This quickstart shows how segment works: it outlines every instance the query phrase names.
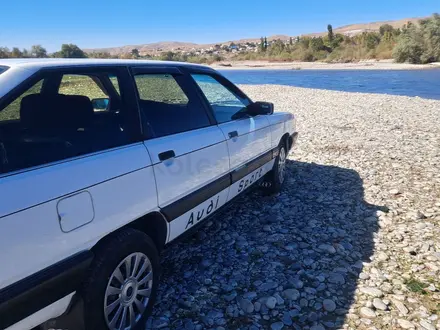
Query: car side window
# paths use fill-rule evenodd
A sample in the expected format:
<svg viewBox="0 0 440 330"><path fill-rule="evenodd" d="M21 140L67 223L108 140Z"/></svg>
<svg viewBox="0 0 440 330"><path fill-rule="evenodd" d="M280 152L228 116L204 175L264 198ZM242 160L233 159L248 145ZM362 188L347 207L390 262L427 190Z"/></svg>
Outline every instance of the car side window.
<svg viewBox="0 0 440 330"><path fill-rule="evenodd" d="M170 74L137 74L135 78L139 99L139 104L143 118L143 122L145 122L155 137L165 136L202 128L210 125L209 117L195 94L184 87L178 81L181 77Z"/></svg>
<svg viewBox="0 0 440 330"><path fill-rule="evenodd" d="M237 119L237 114L241 113L250 103L249 99L239 96L233 92L226 86L210 75L202 74L193 74L191 75L202 91L212 108L216 119L218 123L222 123Z"/></svg>
<svg viewBox="0 0 440 330"><path fill-rule="evenodd" d="M1 111L0 112L0 123L4 121L13 120L19 120L20 118L20 106L21 100L25 97L29 95L36 94L40 93L42 88L43 80L41 80L29 88Z"/></svg>
<svg viewBox="0 0 440 330"><path fill-rule="evenodd" d="M60 81L60 73L50 72L44 74L44 78L25 90L7 105L0 109L0 174L45 164L125 145L131 143L134 139L130 133L133 129L129 124L126 101L117 94L106 95L102 90L98 90L100 81L95 81L86 75L64 75ZM110 104L115 104L111 111L95 111L91 98L101 97L108 98ZM16 120L8 120L12 111ZM108 77L100 72L99 77ZM46 89L46 85L53 88ZM4 110L7 116L3 117ZM113 75L117 73L108 73Z"/></svg>
<svg viewBox="0 0 440 330"><path fill-rule="evenodd" d="M86 97L93 102L94 107L94 111L102 111L107 110L106 105L110 102L105 102L105 100L109 100L109 96L100 83L100 79L96 76L89 75L69 74L64 74L62 77L58 92L59 94L70 95L81 95ZM116 77L107 77L116 89L114 81L118 82L117 81ZM119 94L119 87L117 84L118 89L117 90Z"/></svg>

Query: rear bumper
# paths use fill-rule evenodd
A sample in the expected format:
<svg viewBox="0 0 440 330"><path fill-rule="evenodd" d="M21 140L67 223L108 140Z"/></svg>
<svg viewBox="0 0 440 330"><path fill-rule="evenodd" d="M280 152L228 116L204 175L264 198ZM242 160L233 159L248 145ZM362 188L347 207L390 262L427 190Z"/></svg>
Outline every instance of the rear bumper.
<svg viewBox="0 0 440 330"><path fill-rule="evenodd" d="M298 136L298 132L294 132L293 134L289 136L289 141L288 146L289 152L292 148L296 143Z"/></svg>
<svg viewBox="0 0 440 330"><path fill-rule="evenodd" d="M83 281L85 274L93 259L93 253L90 251L84 251L40 271L11 285L0 290L0 329L6 328L29 316L71 293L77 290Z"/></svg>

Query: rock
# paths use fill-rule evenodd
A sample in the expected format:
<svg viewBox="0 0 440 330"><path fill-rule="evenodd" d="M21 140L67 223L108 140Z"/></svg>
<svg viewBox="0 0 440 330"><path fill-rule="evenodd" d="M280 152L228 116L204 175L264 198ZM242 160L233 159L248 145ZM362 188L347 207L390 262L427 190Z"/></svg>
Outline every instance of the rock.
<svg viewBox="0 0 440 330"><path fill-rule="evenodd" d="M270 281L265 283L264 283L258 287L258 290L264 292L272 290L278 287L278 283L276 282Z"/></svg>
<svg viewBox="0 0 440 330"><path fill-rule="evenodd" d="M339 273L331 273L328 279L328 281L329 283L342 285L345 284L345 279L343 275Z"/></svg>
<svg viewBox="0 0 440 330"><path fill-rule="evenodd" d="M374 298L373 301L373 305L376 309L380 310L385 311L389 308L388 307L382 300L378 298Z"/></svg>
<svg viewBox="0 0 440 330"><path fill-rule="evenodd" d="M383 252L379 252L378 256L377 257L378 260L381 261L387 261L389 258L387 254Z"/></svg>
<svg viewBox="0 0 440 330"><path fill-rule="evenodd" d="M313 259L309 258L305 258L304 261L304 265L307 266L312 266L310 265L314 264L315 261Z"/></svg>
<svg viewBox="0 0 440 330"><path fill-rule="evenodd" d="M332 312L336 310L336 305L334 301L330 299L324 299L323 304L323 308L328 312Z"/></svg>
<svg viewBox="0 0 440 330"><path fill-rule="evenodd" d="M361 287L360 290L360 292L372 297L376 297L379 298L383 297L383 292L379 289L372 287Z"/></svg>
<svg viewBox="0 0 440 330"><path fill-rule="evenodd" d="M308 319L311 322L315 322L318 318L318 314L315 312L311 312L310 314L309 312Z"/></svg>
<svg viewBox="0 0 440 330"><path fill-rule="evenodd" d="M229 302L233 300L237 297L237 293L236 292L232 292L232 293L223 296L224 299Z"/></svg>
<svg viewBox="0 0 440 330"><path fill-rule="evenodd" d="M156 329L160 329L168 327L169 321L166 319L162 317L158 319L155 319L153 322L153 328Z"/></svg>
<svg viewBox="0 0 440 330"><path fill-rule="evenodd" d="M316 325L315 325L310 328L310 330L325 330L325 327L320 324Z"/></svg>
<svg viewBox="0 0 440 330"><path fill-rule="evenodd" d="M422 220L427 218L421 211L417 211L416 214L416 219L418 220Z"/></svg>
<svg viewBox="0 0 440 330"><path fill-rule="evenodd" d="M297 300L300 296L300 294L298 290L294 289L287 289L282 292L284 293L282 293L285 298L289 300Z"/></svg>
<svg viewBox="0 0 440 330"><path fill-rule="evenodd" d="M369 318L374 318L376 317L376 313L371 309L367 307L363 307L360 309L360 313L362 317Z"/></svg>
<svg viewBox="0 0 440 330"><path fill-rule="evenodd" d="M325 252L332 254L336 253L336 249L331 245L327 244L322 244L318 246L318 250L319 249Z"/></svg>
<svg viewBox="0 0 440 330"><path fill-rule="evenodd" d="M393 189L388 192L392 195L397 195L401 194L400 190L396 188Z"/></svg>
<svg viewBox="0 0 440 330"><path fill-rule="evenodd" d="M246 299L240 299L239 302L240 308L246 313L250 314L254 312L254 306L250 300Z"/></svg>
<svg viewBox="0 0 440 330"><path fill-rule="evenodd" d="M187 330L195 330L196 326L195 328L195 324L191 321L193 320L185 320L184 325L184 329Z"/></svg>
<svg viewBox="0 0 440 330"><path fill-rule="evenodd" d="M257 302L254 303L254 309L256 312L260 312L261 307L261 303L257 301Z"/></svg>
<svg viewBox="0 0 440 330"><path fill-rule="evenodd" d="M400 314L405 315L407 315L409 312L408 308L405 306L403 302L397 300L393 300L393 303L400 313Z"/></svg>
<svg viewBox="0 0 440 330"><path fill-rule="evenodd" d="M257 293L252 291L251 292L247 292L243 294L243 298L246 299L252 300L257 297Z"/></svg>
<svg viewBox="0 0 440 330"><path fill-rule="evenodd" d="M283 316L282 320L285 325L290 326L294 323L293 322L291 316L288 312L285 312L283 315Z"/></svg>
<svg viewBox="0 0 440 330"><path fill-rule="evenodd" d="M400 327L404 329L414 329L415 327L413 323L407 320L403 319L398 319L397 321Z"/></svg>
<svg viewBox="0 0 440 330"><path fill-rule="evenodd" d="M363 272L359 274L359 278L363 280L368 280L370 277L370 275L366 273Z"/></svg>
<svg viewBox="0 0 440 330"><path fill-rule="evenodd" d="M283 322L275 322L277 323L272 323L271 326L271 330L280 330L284 328L284 326Z"/></svg>
<svg viewBox="0 0 440 330"><path fill-rule="evenodd" d="M284 303L284 299L277 293L276 292L273 296L275 297L277 301L277 305L283 305Z"/></svg>
<svg viewBox="0 0 440 330"><path fill-rule="evenodd" d="M215 262L211 259L203 259L200 265L201 265L202 268L208 268Z"/></svg>
<svg viewBox="0 0 440 330"><path fill-rule="evenodd" d="M422 328L428 330L436 330L436 327L427 321L422 319L419 323Z"/></svg>
<svg viewBox="0 0 440 330"><path fill-rule="evenodd" d="M290 283L297 289L302 289L304 285L303 281L302 281L298 279L294 279L296 280L292 280Z"/></svg>
<svg viewBox="0 0 440 330"><path fill-rule="evenodd" d="M274 309L276 305L277 301L276 298L271 296L272 297L268 297L265 303L266 307L270 309Z"/></svg>

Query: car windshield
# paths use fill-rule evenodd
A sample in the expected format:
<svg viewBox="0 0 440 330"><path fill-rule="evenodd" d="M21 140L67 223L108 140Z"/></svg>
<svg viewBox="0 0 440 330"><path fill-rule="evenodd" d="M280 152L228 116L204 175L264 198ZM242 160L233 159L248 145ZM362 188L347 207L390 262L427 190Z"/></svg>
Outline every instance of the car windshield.
<svg viewBox="0 0 440 330"><path fill-rule="evenodd" d="M7 70L9 68L5 66L0 66L0 74L1 74Z"/></svg>

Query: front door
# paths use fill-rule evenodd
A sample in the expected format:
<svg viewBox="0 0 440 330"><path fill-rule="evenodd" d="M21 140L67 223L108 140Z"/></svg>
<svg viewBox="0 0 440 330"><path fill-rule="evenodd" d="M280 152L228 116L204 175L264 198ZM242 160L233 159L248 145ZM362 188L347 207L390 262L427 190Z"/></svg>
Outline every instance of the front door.
<svg viewBox="0 0 440 330"><path fill-rule="evenodd" d="M250 174L272 160L271 147L271 130L267 116L261 115L251 117L245 113L246 107L252 102L241 91L223 77L216 74L198 74L192 74L193 79L196 81L210 105L214 114L219 127L222 131L226 139L230 156L230 165L233 184ZM257 173L247 181L247 185L251 185L264 174L257 171ZM237 195L231 192L228 199L231 199Z"/></svg>
<svg viewBox="0 0 440 330"><path fill-rule="evenodd" d="M159 206L170 223L169 242L201 221L216 210L226 202L230 183L229 170L229 158L226 140L222 132L209 117L207 110L203 105L199 96L191 84L187 75L174 68L154 69L156 70L135 68L134 75L139 97L139 101L144 129L148 130L150 135L144 143L150 154L155 174Z"/></svg>

